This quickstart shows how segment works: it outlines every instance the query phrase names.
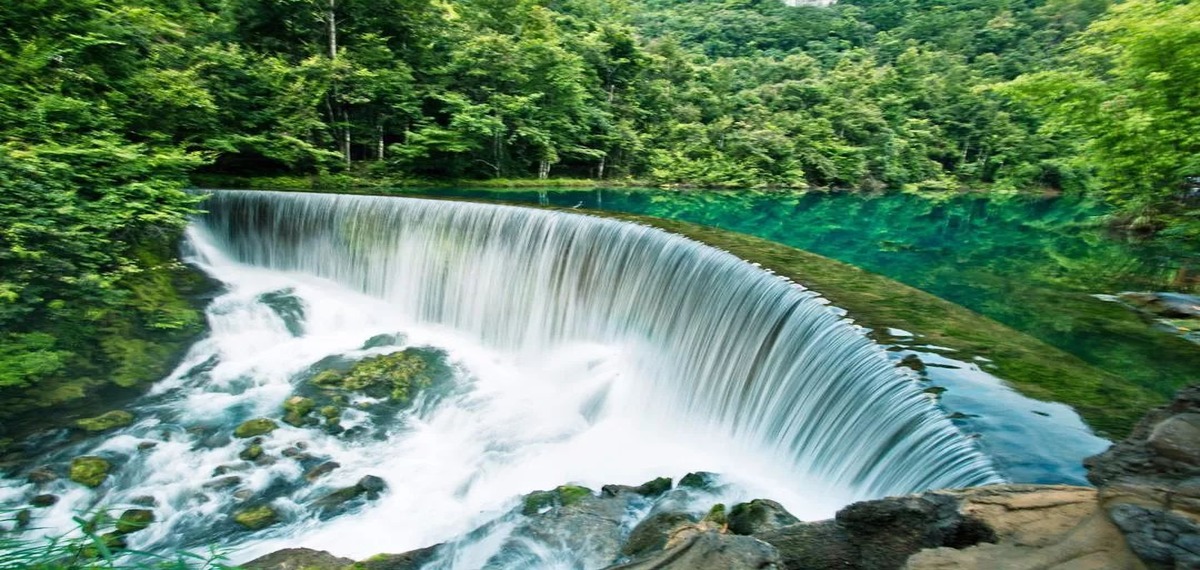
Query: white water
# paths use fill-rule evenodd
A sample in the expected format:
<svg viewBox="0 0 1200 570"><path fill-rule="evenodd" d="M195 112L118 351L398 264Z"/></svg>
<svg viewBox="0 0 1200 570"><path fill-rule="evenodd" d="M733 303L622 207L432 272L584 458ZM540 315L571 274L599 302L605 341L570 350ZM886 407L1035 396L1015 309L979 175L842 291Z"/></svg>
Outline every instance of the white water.
<svg viewBox="0 0 1200 570"><path fill-rule="evenodd" d="M727 500L767 495L805 519L822 518L856 498L999 481L989 462L877 348L812 294L719 251L654 229L583 216L500 206L371 197L220 192L205 204L210 212L188 231L196 263L229 288L207 311L212 332L138 407L139 423L102 442L77 443L46 459L54 463L85 452L111 457L120 467L96 492L57 482L63 501L38 515L37 524L53 529L69 528L71 512L97 505L124 507L136 496L153 495L159 522L130 538L134 548L159 548L244 538L226 518L238 503L231 490L204 489L217 465L246 466L240 486L282 510L287 523L258 533L239 559L285 546L310 546L353 557L412 549L457 537L505 512L522 494L571 482L597 487L605 483L633 483L700 470L719 472L735 484ZM231 427L246 418L278 417L298 378L325 356L389 353L407 346L437 346L453 369L451 384L393 419L358 413L343 425L363 424L373 436L349 438L284 425L263 444L271 456L302 440L314 462L329 458L342 466L314 485L299 484L303 468L290 458L256 467L236 459L245 442L226 440ZM361 512L318 523L303 505L333 489L352 484L367 473L384 477L390 490ZM285 290L305 308L299 337L260 296ZM406 336L398 345L361 350L366 339L391 332ZM0 496L34 493L10 481ZM159 442L153 449L137 450L143 441Z"/></svg>

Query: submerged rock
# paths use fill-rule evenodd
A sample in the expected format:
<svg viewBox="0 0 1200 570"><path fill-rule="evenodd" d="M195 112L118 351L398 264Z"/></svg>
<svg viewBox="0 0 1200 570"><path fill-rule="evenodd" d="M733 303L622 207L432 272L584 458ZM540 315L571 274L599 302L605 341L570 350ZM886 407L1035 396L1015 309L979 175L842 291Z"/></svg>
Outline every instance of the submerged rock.
<svg viewBox="0 0 1200 570"><path fill-rule="evenodd" d="M244 422L235 428L233 433L234 437L245 439L265 435L270 433L279 428L277 423L272 420L265 418L256 418Z"/></svg>
<svg viewBox="0 0 1200 570"><path fill-rule="evenodd" d="M340 513L349 507L351 503L360 498L371 500L377 499L386 488L386 482L378 476L366 475L354 485L336 490L316 500L312 505L320 510L327 516Z"/></svg>
<svg viewBox="0 0 1200 570"><path fill-rule="evenodd" d="M249 461L253 461L263 456L264 451L261 445L257 444L251 444L241 451L238 456L241 459Z"/></svg>
<svg viewBox="0 0 1200 570"><path fill-rule="evenodd" d="M38 495L32 498L30 502L31 506L41 508L52 506L59 501L59 497L52 494L41 494L43 495Z"/></svg>
<svg viewBox="0 0 1200 570"><path fill-rule="evenodd" d="M245 528L251 530L259 530L275 524L279 520L279 516L276 510L267 505L263 505L236 512L233 516L233 521Z"/></svg>
<svg viewBox="0 0 1200 570"><path fill-rule="evenodd" d="M356 563L352 566L352 570L419 570L434 558L443 545L439 544L399 554L382 554L373 556L365 560Z"/></svg>
<svg viewBox="0 0 1200 570"><path fill-rule="evenodd" d="M107 479L111 466L109 462L102 458L94 456L82 456L73 460L69 472L69 478L73 481L89 487L96 487L100 485Z"/></svg>
<svg viewBox="0 0 1200 570"><path fill-rule="evenodd" d="M99 416L77 420L76 423L77 427L89 432L99 432L127 426L133 423L134 419L134 415L126 411L116 410L105 413Z"/></svg>
<svg viewBox="0 0 1200 570"><path fill-rule="evenodd" d="M340 464L334 461L326 461L307 471L304 475L305 480L311 483L333 471L341 466Z"/></svg>

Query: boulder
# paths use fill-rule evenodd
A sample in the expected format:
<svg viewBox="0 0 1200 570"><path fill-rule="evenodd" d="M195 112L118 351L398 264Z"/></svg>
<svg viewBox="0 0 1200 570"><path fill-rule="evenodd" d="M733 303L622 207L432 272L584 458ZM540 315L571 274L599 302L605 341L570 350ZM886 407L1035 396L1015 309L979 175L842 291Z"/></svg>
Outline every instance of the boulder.
<svg viewBox="0 0 1200 570"><path fill-rule="evenodd" d="M131 413L120 410L114 410L98 416L82 419L76 421L76 426L88 432L100 432L127 426L133 423L135 417Z"/></svg>
<svg viewBox="0 0 1200 570"><path fill-rule="evenodd" d="M615 485L604 485L601 490L601 496L613 497L623 492L629 492L634 493L651 498L657 497L669 491L672 487L672 479L667 477L660 477L637 486Z"/></svg>
<svg viewBox="0 0 1200 570"><path fill-rule="evenodd" d="M362 393L375 398L385 398L394 402L405 403L410 402L416 391L430 385L432 381L426 372L428 364L418 350L410 348L398 352L365 358L357 362L348 370L343 372L335 368L325 370L315 375L310 381L315 386L329 390L338 390Z"/></svg>
<svg viewBox="0 0 1200 570"><path fill-rule="evenodd" d="M283 407L285 414L283 418L284 422L296 427L302 427L310 423L315 423L315 420L311 420L307 417L316 407L316 403L313 399L301 396L293 396L284 402Z"/></svg>
<svg viewBox="0 0 1200 570"><path fill-rule="evenodd" d="M268 434L279 428L278 424L272 420L265 418L258 418L245 421L235 428L233 435L238 438L251 438Z"/></svg>
<svg viewBox="0 0 1200 570"><path fill-rule="evenodd" d="M711 491L715 489L718 484L719 478L717 474L709 472L692 472L681 478L678 484L678 488L686 488L707 491Z"/></svg>
<svg viewBox="0 0 1200 570"><path fill-rule="evenodd" d="M155 516L152 510L145 509L130 509L123 512L116 522L116 532L122 534L128 534L142 530L155 521Z"/></svg>
<svg viewBox="0 0 1200 570"><path fill-rule="evenodd" d="M326 516L338 514L351 506L351 503L360 498L364 498L368 500L375 500L386 488L386 482L379 477L368 475L362 478L354 485L336 490L316 500L313 505Z"/></svg>
<svg viewBox="0 0 1200 570"><path fill-rule="evenodd" d="M89 487L96 487L102 484L108 477L111 467L110 463L102 458L94 456L81 456L73 460L69 472L69 479L73 481Z"/></svg>
<svg viewBox="0 0 1200 570"><path fill-rule="evenodd" d="M340 570L354 563L351 559L337 557L328 552L304 548L288 548L271 553L240 565L239 568L246 570Z"/></svg>
<svg viewBox="0 0 1200 570"><path fill-rule="evenodd" d="M59 501L59 497L52 494L42 494L34 497L30 500L30 505L34 507L41 508L52 506Z"/></svg>
<svg viewBox="0 0 1200 570"><path fill-rule="evenodd" d="M311 483L340 467L339 463L332 461L328 461L318 465L307 471L304 475L305 480Z"/></svg>
<svg viewBox="0 0 1200 570"><path fill-rule="evenodd" d="M423 548L399 554L380 554L354 564L348 570L418 570L434 559L442 545L438 544L433 546Z"/></svg>
<svg viewBox="0 0 1200 570"><path fill-rule="evenodd" d="M264 451L261 445L257 444L251 444L244 449L239 453L238 457L243 460L252 461L257 459L263 455Z"/></svg>
<svg viewBox="0 0 1200 570"><path fill-rule="evenodd" d="M673 532L682 527L695 524L696 518L686 513L678 512L660 512L652 514L641 521L631 532L621 549L621 554L633 558L638 558L645 555L662 550Z"/></svg>
<svg viewBox="0 0 1200 570"><path fill-rule="evenodd" d="M1150 412L1140 420L1126 439L1115 444L1103 453L1085 460L1089 480L1100 486L1100 501L1109 518L1124 535L1132 551L1145 563L1160 567L1200 567L1200 385L1181 389L1172 402Z"/></svg>
<svg viewBox="0 0 1200 570"><path fill-rule="evenodd" d="M269 505L261 505L236 512L233 516L233 521L243 527L249 530L259 530L275 524L279 519L278 512Z"/></svg>
<svg viewBox="0 0 1200 570"><path fill-rule="evenodd" d="M608 570L781 570L785 568L775 548L752 537L723 534L709 526L701 525L692 525L676 531L666 550L633 562L608 567Z"/></svg>
<svg viewBox="0 0 1200 570"><path fill-rule="evenodd" d="M756 499L749 502L736 504L730 509L726 516L729 531L735 534L750 535L771 530L798 523L798 519L785 510L782 505L774 501L766 499Z"/></svg>

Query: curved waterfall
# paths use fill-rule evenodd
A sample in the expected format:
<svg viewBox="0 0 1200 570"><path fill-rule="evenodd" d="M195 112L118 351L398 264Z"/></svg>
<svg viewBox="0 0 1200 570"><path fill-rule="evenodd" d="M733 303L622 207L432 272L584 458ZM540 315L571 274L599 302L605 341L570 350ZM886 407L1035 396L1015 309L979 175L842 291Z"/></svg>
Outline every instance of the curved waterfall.
<svg viewBox="0 0 1200 570"><path fill-rule="evenodd" d="M877 346L827 306L815 294L714 248L652 228L589 216L505 206L402 198L233 191L220 191L208 199L195 231L224 255L251 266L320 277L383 300L414 322L446 327L475 337L482 345L531 358L577 342L618 346L637 376L636 397L622 399L623 412L673 419L704 433L723 433L744 446L785 460L800 478L837 484L859 497L999 482L989 460L947 420L912 378L898 371Z"/></svg>

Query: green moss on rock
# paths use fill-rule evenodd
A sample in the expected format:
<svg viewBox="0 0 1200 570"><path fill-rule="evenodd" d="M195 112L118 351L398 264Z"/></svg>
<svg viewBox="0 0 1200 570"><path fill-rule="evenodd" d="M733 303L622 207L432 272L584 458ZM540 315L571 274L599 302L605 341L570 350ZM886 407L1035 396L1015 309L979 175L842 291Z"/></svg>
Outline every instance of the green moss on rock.
<svg viewBox="0 0 1200 570"><path fill-rule="evenodd" d="M82 456L74 459L70 467L69 474L69 479L73 481L89 487L96 487L100 485L105 481L109 474L111 467L110 463L102 458L94 456Z"/></svg>
<svg viewBox="0 0 1200 570"><path fill-rule="evenodd" d="M122 534L127 534L139 531L144 529L156 520L153 511L146 509L130 509L123 512L116 522L116 532Z"/></svg>
<svg viewBox="0 0 1200 570"><path fill-rule="evenodd" d="M248 461L252 461L262 456L264 451L261 445L257 444L251 444L239 453L239 458Z"/></svg>
<svg viewBox="0 0 1200 570"><path fill-rule="evenodd" d="M278 424L272 420L264 418L255 418L242 423L235 429L233 435L238 438L250 438L268 434L279 428Z"/></svg>
<svg viewBox="0 0 1200 570"><path fill-rule="evenodd" d="M120 410L114 410L98 416L77 420L76 425L81 429L91 432L99 432L126 426L130 425L134 420L133 414Z"/></svg>
<svg viewBox="0 0 1200 570"><path fill-rule="evenodd" d="M240 511L234 514L233 519L236 523L249 530L258 530L275 524L279 519L278 513L271 507L267 505L263 505Z"/></svg>
<svg viewBox="0 0 1200 570"><path fill-rule="evenodd" d="M576 504L593 495L593 491L585 487L572 485L565 485L549 491L536 491L527 495L523 501L522 512L525 516L534 516L546 509L555 507L568 506Z"/></svg>
<svg viewBox="0 0 1200 570"><path fill-rule="evenodd" d="M299 396L293 396L284 402L283 407L285 414L283 420L284 422L297 427L301 427L309 423L307 416L313 411L316 406L316 402L310 398Z"/></svg>
<svg viewBox="0 0 1200 570"><path fill-rule="evenodd" d="M402 403L410 402L416 390L430 385L431 379L426 373L428 365L425 359L415 349L406 349L400 352L366 358L358 362L347 371L326 370L313 377L311 383L321 388L359 392L372 397L383 398Z"/></svg>

